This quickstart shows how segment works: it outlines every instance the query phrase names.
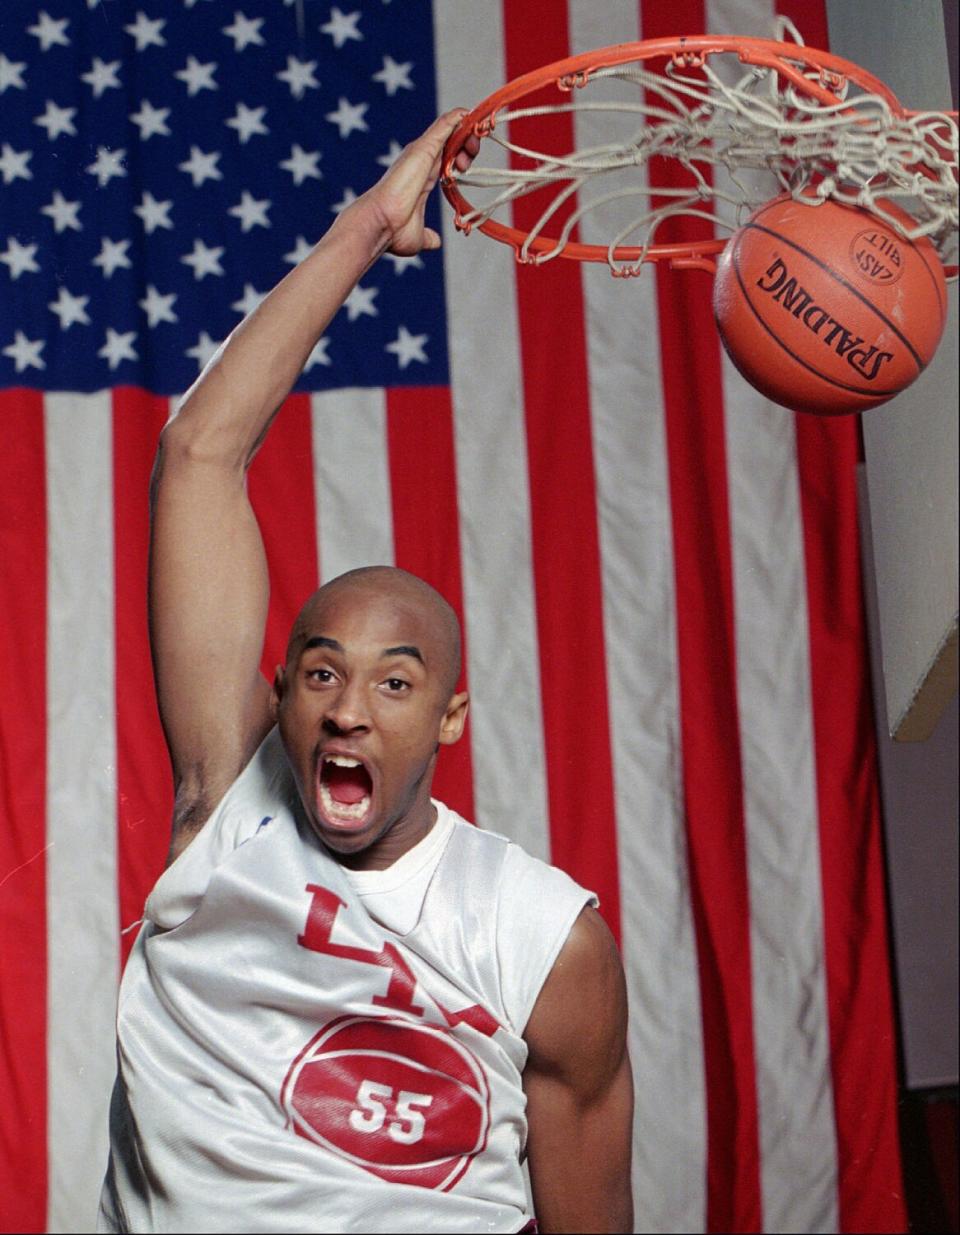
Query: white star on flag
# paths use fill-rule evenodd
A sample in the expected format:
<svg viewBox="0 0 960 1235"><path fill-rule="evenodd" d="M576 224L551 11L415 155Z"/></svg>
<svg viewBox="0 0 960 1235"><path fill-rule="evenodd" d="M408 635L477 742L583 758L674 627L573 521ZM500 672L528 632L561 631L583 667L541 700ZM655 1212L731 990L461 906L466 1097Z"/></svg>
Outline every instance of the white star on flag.
<svg viewBox="0 0 960 1235"><path fill-rule="evenodd" d="M307 177L321 179L322 176L316 164L321 156L320 151L307 152L302 149L299 144L294 144L291 148L290 157L279 164L279 168L291 172L295 186L300 186Z"/></svg>
<svg viewBox="0 0 960 1235"><path fill-rule="evenodd" d="M55 232L60 233L67 229L81 231L82 227L77 216L82 204L80 200L67 201L58 188L53 194L51 202L41 208L41 212L49 216L53 221Z"/></svg>
<svg viewBox="0 0 960 1235"><path fill-rule="evenodd" d="M383 84L389 97L395 95L399 88L414 89L413 83L410 79L410 72L413 66L412 62L398 63L389 55L384 55L382 69L372 75L372 80L377 81Z"/></svg>
<svg viewBox="0 0 960 1235"><path fill-rule="evenodd" d="M332 360L327 354L327 349L329 345L329 338L325 336L319 340L312 350L307 359L304 366L304 371L308 372L317 364L328 366L332 364Z"/></svg>
<svg viewBox="0 0 960 1235"><path fill-rule="evenodd" d="M84 308L91 298L87 295L75 296L65 288L60 286L57 301L49 303L47 307L58 316L61 330L67 330L73 324L90 324L90 319Z"/></svg>
<svg viewBox="0 0 960 1235"><path fill-rule="evenodd" d="M235 116L224 121L225 125L236 129L241 143L245 144L253 134L265 135L269 134L269 128L262 122L267 110L265 106L251 108L238 100Z"/></svg>
<svg viewBox="0 0 960 1235"><path fill-rule="evenodd" d="M207 89L216 91L219 87L213 79L213 74L218 66L216 62L201 63L192 55L188 55L185 67L173 75L186 83L189 96L194 96L202 90Z"/></svg>
<svg viewBox="0 0 960 1235"><path fill-rule="evenodd" d="M279 72L275 76L280 80L286 82L290 89L292 96L298 99L303 96L307 88L319 88L319 84L314 77L314 71L317 66L317 61L302 62L292 56L287 56L287 69Z"/></svg>
<svg viewBox="0 0 960 1235"><path fill-rule="evenodd" d="M38 39L42 51L46 52L54 45L70 46L70 42L65 33L69 20L65 18L61 19L53 19L44 11L40 11L36 25L27 28L27 32L34 36Z"/></svg>
<svg viewBox="0 0 960 1235"><path fill-rule="evenodd" d="M408 267L423 268L424 264L419 255L406 256L402 256L390 253L383 255L394 264L394 273L398 275L403 273Z"/></svg>
<svg viewBox="0 0 960 1235"><path fill-rule="evenodd" d="M377 157L376 161L379 165L390 168L403 151L403 146L399 142L395 140L391 140L388 152Z"/></svg>
<svg viewBox="0 0 960 1235"><path fill-rule="evenodd" d="M44 115L35 117L34 124L46 128L48 139L53 140L63 134L76 135L77 131L73 121L77 108L61 108L51 100L47 100Z"/></svg>
<svg viewBox="0 0 960 1235"><path fill-rule="evenodd" d="M375 176L401 152L401 125L376 130L377 109L417 106L430 43L407 38L409 19L372 0L292 0L303 28L299 39L293 10L253 0L125 0L97 0L94 17L85 18L90 0L37 0L24 6L16 43L3 36L8 23L0 16L0 170L0 287L31 295L41 320L8 309L0 333L0 347L11 342L17 327L30 336L79 326L63 342L86 338L90 347L60 346L46 354L44 381L52 385L61 366L87 390L109 375L109 357L96 357L109 325L120 339L132 330L137 359L117 362L131 384L169 385L183 391L196 377L188 349L204 329L221 338L239 314L255 311L271 278L266 258L291 268L309 257L322 230L362 191L349 182L360 159ZM337 330L376 329L371 361L382 381L404 380L399 366L443 379L446 360L435 313L410 320L427 335L428 363L416 368L417 346L393 355L382 349L398 337L400 285L386 272L351 293ZM343 363L352 372L360 362L333 330L312 359L312 382L325 388ZM425 285L430 262L390 257L393 270ZM288 191L267 197L267 177L279 174ZM209 308L219 287L221 322ZM0 364L12 376L13 362L0 354ZM8 198L20 213L7 217ZM64 91L69 72L77 89Z"/></svg>
<svg viewBox="0 0 960 1235"><path fill-rule="evenodd" d="M267 199L258 200L253 198L249 191L244 190L239 203L229 209L228 213L240 219L242 232L249 232L255 225L269 228L271 224L267 217L267 213L272 203Z"/></svg>
<svg viewBox="0 0 960 1235"><path fill-rule="evenodd" d="M155 135L169 136L171 132L165 121L170 114L170 108L155 108L149 100L143 99L139 110L128 117L140 129L140 140L145 141Z"/></svg>
<svg viewBox="0 0 960 1235"><path fill-rule="evenodd" d="M231 308L245 317L254 311L266 297L267 293L257 292L251 283L245 283L241 299L232 303Z"/></svg>
<svg viewBox="0 0 960 1235"><path fill-rule="evenodd" d="M349 14L344 14L336 7L332 7L329 21L319 27L320 31L327 34L332 38L335 48L339 49L343 47L348 40L362 41L363 36L356 27L362 14L357 10Z"/></svg>
<svg viewBox="0 0 960 1235"><path fill-rule="evenodd" d="M4 54L0 53L0 95L9 87L23 89L27 88L23 78L23 73L26 68L26 62L12 62Z"/></svg>
<svg viewBox="0 0 960 1235"><path fill-rule="evenodd" d="M25 272L34 273L39 272L40 267L35 260L39 245L35 243L23 245L14 237L9 237L7 251L0 255L0 261L8 265L11 278L17 279Z"/></svg>
<svg viewBox="0 0 960 1235"><path fill-rule="evenodd" d="M202 331L196 344L191 348L185 350L185 354L195 359L198 364L198 369L202 370L219 349L220 343L212 338L206 331Z"/></svg>
<svg viewBox="0 0 960 1235"><path fill-rule="evenodd" d="M178 169L191 175L194 187L199 187L208 179L223 180L223 174L216 166L217 162L221 156L220 152L203 153L197 146L191 146L190 159L178 165Z"/></svg>
<svg viewBox="0 0 960 1235"><path fill-rule="evenodd" d="M424 363L429 361L423 346L429 340L426 334L414 335L409 332L405 326L400 324L397 339L385 346L385 350L397 356L399 367L403 370L413 360Z"/></svg>
<svg viewBox="0 0 960 1235"><path fill-rule="evenodd" d="M348 320L352 322L362 315L378 316L378 311L372 302L378 294L378 289L374 287L366 288L357 285L352 290L344 303L348 316Z"/></svg>
<svg viewBox="0 0 960 1235"><path fill-rule="evenodd" d="M133 347L133 342L136 337L136 331L119 332L109 326L106 330L105 344L97 351L97 356L106 359L111 370L115 370L122 361L127 360L135 361L139 358Z"/></svg>
<svg viewBox="0 0 960 1235"><path fill-rule="evenodd" d="M342 198L330 208L332 213L339 214L357 199L357 193L349 186L344 189Z"/></svg>
<svg viewBox="0 0 960 1235"><path fill-rule="evenodd" d="M366 103L352 104L345 98L340 96L336 111L326 114L325 119L338 126L341 139L345 139L353 130L368 131L369 127L363 118L370 105Z"/></svg>
<svg viewBox="0 0 960 1235"><path fill-rule="evenodd" d="M296 247L291 251L284 255L284 261L293 265L297 265L307 257L311 253L314 246L307 241L302 235L298 235L296 241Z"/></svg>
<svg viewBox="0 0 960 1235"><path fill-rule="evenodd" d="M99 98L108 88L121 88L121 83L117 78L117 74L121 66L121 60L106 63L98 57L93 57L91 69L86 73L81 75L81 80L90 85L95 98Z"/></svg>
<svg viewBox="0 0 960 1235"><path fill-rule="evenodd" d="M84 168L88 173L97 177L100 188L105 187L112 177L122 177L127 175L126 169L122 165L122 161L126 154L126 149L111 150L101 145L97 150L97 157L94 163Z"/></svg>
<svg viewBox="0 0 960 1235"><path fill-rule="evenodd" d="M178 318L171 308L176 299L175 293L161 294L152 284L147 287L145 297L137 302L147 317L149 327L153 328L161 322L176 323Z"/></svg>
<svg viewBox="0 0 960 1235"><path fill-rule="evenodd" d="M142 193L141 204L134 208L134 213L140 217L147 234L151 234L158 227L173 229L173 223L168 216L173 204L172 200L162 202L155 199L149 191Z"/></svg>
<svg viewBox="0 0 960 1235"><path fill-rule="evenodd" d="M222 276L224 272L219 260L224 252L224 247L208 247L201 239L196 239L191 253L180 258L183 263L192 267L195 279L199 280L209 274Z"/></svg>
<svg viewBox="0 0 960 1235"><path fill-rule="evenodd" d="M123 30L136 40L136 50L141 53L149 46L166 46L166 41L160 32L166 23L165 19L160 18L154 19L148 18L144 12L138 11L134 22L125 26Z"/></svg>
<svg viewBox="0 0 960 1235"><path fill-rule="evenodd" d="M110 278L117 268L129 268L133 265L126 252L131 243L128 238L116 242L104 236L101 240L101 252L92 260L92 264L101 267L104 277Z"/></svg>
<svg viewBox="0 0 960 1235"><path fill-rule="evenodd" d="M242 12L235 12L233 25L223 28L223 33L234 40L234 48L235 52L242 52L249 44L264 45L265 41L260 32L264 19L260 18L249 19Z"/></svg>
<svg viewBox="0 0 960 1235"><path fill-rule="evenodd" d="M19 178L26 180L32 179L32 175L27 166L32 155L31 151L16 152L8 143L4 143L0 155L0 172L3 176L4 183L9 184Z"/></svg>
<svg viewBox="0 0 960 1235"><path fill-rule="evenodd" d="M41 339L30 341L21 330L16 330L14 342L3 349L3 354L12 358L15 364L16 372L20 373L31 367L43 370L46 366L40 355L45 345L45 340Z"/></svg>

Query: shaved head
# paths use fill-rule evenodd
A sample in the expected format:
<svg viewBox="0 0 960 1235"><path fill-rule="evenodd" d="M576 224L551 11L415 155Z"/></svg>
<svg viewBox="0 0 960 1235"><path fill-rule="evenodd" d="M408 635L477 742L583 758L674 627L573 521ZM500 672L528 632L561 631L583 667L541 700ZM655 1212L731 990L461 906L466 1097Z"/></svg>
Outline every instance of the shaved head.
<svg viewBox="0 0 960 1235"><path fill-rule="evenodd" d="M436 665L446 695L453 695L461 670L461 638L459 621L451 605L430 585L414 574L393 566L368 566L349 571L328 582L309 597L295 621L288 643L286 657L288 667L299 656L305 643L322 621L322 613L328 606L355 599L361 606L365 601L395 605L398 611L412 612L430 633Z"/></svg>
<svg viewBox="0 0 960 1235"><path fill-rule="evenodd" d="M285 666L278 666L270 701L304 809L322 842L342 860L369 869L383 869L429 832L437 817L430 790L439 751L461 739L470 703L466 691L456 691L461 659L459 622L451 606L425 581L403 570L380 566L353 570L324 585L307 600L292 629Z"/></svg>

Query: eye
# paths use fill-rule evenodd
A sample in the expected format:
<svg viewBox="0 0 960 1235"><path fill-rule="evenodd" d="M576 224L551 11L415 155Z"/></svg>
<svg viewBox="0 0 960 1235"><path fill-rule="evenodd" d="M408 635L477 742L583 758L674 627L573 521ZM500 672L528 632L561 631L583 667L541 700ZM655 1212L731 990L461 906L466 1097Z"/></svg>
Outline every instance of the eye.
<svg viewBox="0 0 960 1235"><path fill-rule="evenodd" d="M307 679L313 682L321 684L327 684L334 681L334 672L326 668L314 668L306 670L305 675Z"/></svg>
<svg viewBox="0 0 960 1235"><path fill-rule="evenodd" d="M390 693L399 693L409 689L409 683L403 679L391 677L384 681L384 684Z"/></svg>

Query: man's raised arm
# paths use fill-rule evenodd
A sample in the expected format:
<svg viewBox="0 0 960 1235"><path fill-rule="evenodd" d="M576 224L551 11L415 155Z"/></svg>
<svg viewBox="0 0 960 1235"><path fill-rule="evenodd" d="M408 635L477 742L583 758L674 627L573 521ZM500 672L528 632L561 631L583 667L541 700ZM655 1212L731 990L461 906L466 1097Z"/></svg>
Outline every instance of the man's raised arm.
<svg viewBox="0 0 960 1235"><path fill-rule="evenodd" d="M382 179L339 216L312 252L233 333L201 375L162 434L153 480L150 570L150 634L161 717L173 765L176 796L172 855L185 848L269 729L268 686L259 673L269 593L262 538L246 494L245 474L273 419L326 326L369 266L387 250L404 256L440 246L439 235L424 226L424 205L437 177L443 143L462 113L453 111L437 120L419 139L408 146Z"/></svg>

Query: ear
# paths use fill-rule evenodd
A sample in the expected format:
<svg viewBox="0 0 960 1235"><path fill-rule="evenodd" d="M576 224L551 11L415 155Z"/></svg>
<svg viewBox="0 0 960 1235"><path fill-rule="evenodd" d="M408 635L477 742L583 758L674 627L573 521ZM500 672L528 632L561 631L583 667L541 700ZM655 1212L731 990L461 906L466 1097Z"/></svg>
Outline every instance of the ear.
<svg viewBox="0 0 960 1235"><path fill-rule="evenodd" d="M451 745L458 741L463 733L469 707L469 697L467 692L461 692L453 695L448 704L441 722L438 740L441 745Z"/></svg>
<svg viewBox="0 0 960 1235"><path fill-rule="evenodd" d="M276 723L278 716L281 702L286 689L285 670L284 666L278 664L276 668L271 690L270 699L270 709L272 718Z"/></svg>

